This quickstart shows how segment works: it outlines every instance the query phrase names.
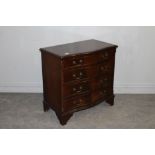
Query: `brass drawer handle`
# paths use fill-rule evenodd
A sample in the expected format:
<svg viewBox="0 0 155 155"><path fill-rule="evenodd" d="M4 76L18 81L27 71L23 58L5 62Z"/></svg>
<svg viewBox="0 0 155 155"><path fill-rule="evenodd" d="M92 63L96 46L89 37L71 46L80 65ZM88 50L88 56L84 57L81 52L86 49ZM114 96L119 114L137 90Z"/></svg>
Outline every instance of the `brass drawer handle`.
<svg viewBox="0 0 155 155"><path fill-rule="evenodd" d="M83 88L81 85L79 88L80 89L75 92L79 93L82 92Z"/></svg>
<svg viewBox="0 0 155 155"><path fill-rule="evenodd" d="M84 88L81 86L78 88L81 90Z"/></svg>
<svg viewBox="0 0 155 155"><path fill-rule="evenodd" d="M104 81L107 81L108 79L109 78L104 78Z"/></svg>
<svg viewBox="0 0 155 155"><path fill-rule="evenodd" d="M107 90L102 90L104 91L100 91L100 95L106 95L107 94Z"/></svg>
<svg viewBox="0 0 155 155"><path fill-rule="evenodd" d="M103 79L105 83L106 82L108 81L108 78L105 78Z"/></svg>
<svg viewBox="0 0 155 155"><path fill-rule="evenodd" d="M81 99L79 99L79 102L82 103L84 101Z"/></svg>
<svg viewBox="0 0 155 155"><path fill-rule="evenodd" d="M74 64L74 65L78 63L74 60L73 61L72 63Z"/></svg>
<svg viewBox="0 0 155 155"><path fill-rule="evenodd" d="M83 63L83 60L81 59L78 61L81 63Z"/></svg>
<svg viewBox="0 0 155 155"><path fill-rule="evenodd" d="M106 59L104 60L108 59L108 55L109 57L108 53L105 53L101 55L103 59Z"/></svg>
<svg viewBox="0 0 155 155"><path fill-rule="evenodd" d="M73 75L72 73L72 77L78 79L82 78L84 74L81 72L77 73L80 75L76 76L78 75L74 73Z"/></svg>
<svg viewBox="0 0 155 155"><path fill-rule="evenodd" d="M74 93L76 91L78 90L75 88L73 88Z"/></svg>
<svg viewBox="0 0 155 155"><path fill-rule="evenodd" d="M71 62L75 65L78 63L76 62L78 61L74 60ZM83 60L81 59L80 58L79 63L83 63Z"/></svg>
<svg viewBox="0 0 155 155"><path fill-rule="evenodd" d="M106 51L105 56L106 57L108 57L108 53Z"/></svg>
<svg viewBox="0 0 155 155"><path fill-rule="evenodd" d="M81 76L83 76L83 73L81 72L78 74Z"/></svg>
<svg viewBox="0 0 155 155"><path fill-rule="evenodd" d="M100 67L101 71L108 71L109 70L108 66L102 66Z"/></svg>
<svg viewBox="0 0 155 155"><path fill-rule="evenodd" d="M103 78L105 79L101 79L100 82L101 83L109 81L108 80L108 78Z"/></svg>
<svg viewBox="0 0 155 155"><path fill-rule="evenodd" d="M72 90L74 91L72 92L80 93L83 89L82 85L81 87L80 85L79 90L74 87Z"/></svg>
<svg viewBox="0 0 155 155"><path fill-rule="evenodd" d="M76 77L76 74L71 75L74 77Z"/></svg>
<svg viewBox="0 0 155 155"><path fill-rule="evenodd" d="M71 75L74 77L72 78L79 79L81 78L77 76L76 75L76 74Z"/></svg>
<svg viewBox="0 0 155 155"><path fill-rule="evenodd" d="M76 107L80 107L84 105L85 101L86 100L84 100L80 98L81 99L79 99L75 101L73 101L73 105Z"/></svg>
<svg viewBox="0 0 155 155"><path fill-rule="evenodd" d="M103 66L102 65L100 69L102 70L100 71L105 71L105 67Z"/></svg>
<svg viewBox="0 0 155 155"><path fill-rule="evenodd" d="M103 94L106 94L107 92L107 90L103 90Z"/></svg>

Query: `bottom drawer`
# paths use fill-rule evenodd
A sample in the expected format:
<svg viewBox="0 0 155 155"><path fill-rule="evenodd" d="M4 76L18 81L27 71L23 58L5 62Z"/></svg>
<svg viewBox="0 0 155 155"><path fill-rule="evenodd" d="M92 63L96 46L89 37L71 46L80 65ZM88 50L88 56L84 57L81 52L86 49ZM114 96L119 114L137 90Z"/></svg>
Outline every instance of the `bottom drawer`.
<svg viewBox="0 0 155 155"><path fill-rule="evenodd" d="M91 102L93 103L98 101L102 99L107 99L105 98L113 94L113 90L109 88L105 88L107 89L99 89L95 91L94 90L91 94Z"/></svg>
<svg viewBox="0 0 155 155"><path fill-rule="evenodd" d="M81 108L85 106L90 105L90 93L88 94L84 94L77 97L72 98L64 101L63 106L63 112L66 112L71 111L76 109Z"/></svg>

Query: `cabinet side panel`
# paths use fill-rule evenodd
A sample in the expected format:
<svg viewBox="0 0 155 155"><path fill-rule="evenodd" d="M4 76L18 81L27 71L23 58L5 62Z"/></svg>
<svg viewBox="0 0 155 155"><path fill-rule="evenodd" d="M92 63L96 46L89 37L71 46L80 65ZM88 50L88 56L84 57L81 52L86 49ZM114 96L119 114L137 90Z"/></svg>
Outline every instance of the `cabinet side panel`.
<svg viewBox="0 0 155 155"><path fill-rule="evenodd" d="M112 86L113 92L114 94L114 83L115 69L115 58L116 52L116 48L113 49L114 54L112 62L113 62L112 67L113 71L112 74L113 72L112 77L113 85L112 83L113 88Z"/></svg>
<svg viewBox="0 0 155 155"><path fill-rule="evenodd" d="M48 105L51 108L57 112L60 112L61 110L61 59L58 58L49 53L45 52L42 52L42 64L43 82L43 88L44 100Z"/></svg>

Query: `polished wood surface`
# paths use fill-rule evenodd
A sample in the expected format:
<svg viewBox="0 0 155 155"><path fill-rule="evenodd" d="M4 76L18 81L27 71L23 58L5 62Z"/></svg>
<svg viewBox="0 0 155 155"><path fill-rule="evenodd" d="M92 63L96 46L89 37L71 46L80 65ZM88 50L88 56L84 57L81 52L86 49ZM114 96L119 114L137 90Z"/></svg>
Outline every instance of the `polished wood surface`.
<svg viewBox="0 0 155 155"><path fill-rule="evenodd" d="M62 125L66 124L69 119L75 111L83 110L105 101L111 105L115 104L114 103L113 85L114 77L115 54L117 46L107 43L95 40L87 40L74 43L45 48L40 49L42 57L42 62L43 84L43 91L44 97L43 102L44 112L51 108L54 110L59 120Z"/></svg>
<svg viewBox="0 0 155 155"><path fill-rule="evenodd" d="M82 41L71 43L61 45L53 46L39 49L42 51L45 51L55 55L55 56L62 57L67 57L72 55L73 57L73 55L88 54L86 53L90 54L91 52L98 51L103 49L107 49L113 47L118 47L115 45L111 44L96 40L93 39L89 40Z"/></svg>

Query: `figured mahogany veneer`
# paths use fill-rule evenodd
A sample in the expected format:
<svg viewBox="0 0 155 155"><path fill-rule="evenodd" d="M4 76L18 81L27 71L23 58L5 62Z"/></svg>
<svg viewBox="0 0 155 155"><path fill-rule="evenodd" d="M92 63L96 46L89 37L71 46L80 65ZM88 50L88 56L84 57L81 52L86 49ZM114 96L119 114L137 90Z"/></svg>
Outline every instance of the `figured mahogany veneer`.
<svg viewBox="0 0 155 155"><path fill-rule="evenodd" d="M75 112L81 110L86 109L102 102L102 101L106 101L112 106L114 102L113 85L114 76L115 54L117 46L107 43L95 40L91 39L93 40L89 40L72 43L50 47L40 49L42 57L42 62L43 84L43 91L44 99L43 101L44 111L47 111L50 107L54 110L59 120L62 125L66 124L68 120L73 114Z"/></svg>

